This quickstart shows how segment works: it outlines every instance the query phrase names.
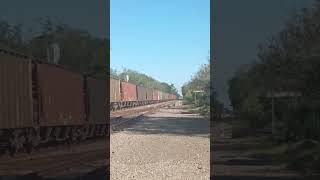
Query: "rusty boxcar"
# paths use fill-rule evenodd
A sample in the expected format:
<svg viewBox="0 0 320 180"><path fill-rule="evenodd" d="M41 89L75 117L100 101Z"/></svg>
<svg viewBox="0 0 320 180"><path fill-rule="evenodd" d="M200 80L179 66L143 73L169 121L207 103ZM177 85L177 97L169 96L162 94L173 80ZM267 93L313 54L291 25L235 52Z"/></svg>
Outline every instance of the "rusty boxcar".
<svg viewBox="0 0 320 180"><path fill-rule="evenodd" d="M166 100L166 96L164 95L167 93L163 92L161 94L161 98L162 100Z"/></svg>
<svg viewBox="0 0 320 180"><path fill-rule="evenodd" d="M147 93L147 99L148 101L153 100L153 93L152 89L146 89Z"/></svg>
<svg viewBox="0 0 320 180"><path fill-rule="evenodd" d="M153 89L152 92L153 96L153 100L157 100L156 101L160 100L159 93L159 91L155 89Z"/></svg>
<svg viewBox="0 0 320 180"><path fill-rule="evenodd" d="M25 57L11 54L7 51L1 50L0 53L0 129L7 129L34 127L33 110L32 87L32 64L31 60Z"/></svg>
<svg viewBox="0 0 320 180"><path fill-rule="evenodd" d="M158 91L159 93L159 100L163 100L163 92L162 91Z"/></svg>
<svg viewBox="0 0 320 180"><path fill-rule="evenodd" d="M116 102L121 101L120 85L120 80L116 79L110 78L110 102Z"/></svg>
<svg viewBox="0 0 320 180"><path fill-rule="evenodd" d="M107 84L105 79L98 79L91 77L87 77L86 80L87 91L86 91L88 99L87 100L87 106L88 104L87 111L87 117L89 121L89 123L100 124L106 124L107 122L107 111L106 107L107 99Z"/></svg>
<svg viewBox="0 0 320 180"><path fill-rule="evenodd" d="M145 88L141 86L136 86L137 88L137 100L140 101L146 101L147 99L147 93L146 88Z"/></svg>
<svg viewBox="0 0 320 180"><path fill-rule="evenodd" d="M121 96L122 94L121 100L124 101L137 101L137 89L135 84L133 84L126 82L121 82Z"/></svg>
<svg viewBox="0 0 320 180"><path fill-rule="evenodd" d="M79 125L84 124L85 120L84 93L84 80L82 75L63 68L59 66L47 64L43 63L44 64L38 64L37 66L39 89L40 118L40 126L64 126Z"/></svg>

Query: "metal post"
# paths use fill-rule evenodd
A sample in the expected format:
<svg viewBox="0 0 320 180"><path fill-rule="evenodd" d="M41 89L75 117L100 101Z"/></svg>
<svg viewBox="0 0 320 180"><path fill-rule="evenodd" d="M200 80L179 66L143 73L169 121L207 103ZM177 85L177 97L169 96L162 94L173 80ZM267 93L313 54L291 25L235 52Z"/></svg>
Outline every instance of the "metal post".
<svg viewBox="0 0 320 180"><path fill-rule="evenodd" d="M274 97L272 94L272 134L276 133L275 132L275 123L274 120L275 122L274 115Z"/></svg>

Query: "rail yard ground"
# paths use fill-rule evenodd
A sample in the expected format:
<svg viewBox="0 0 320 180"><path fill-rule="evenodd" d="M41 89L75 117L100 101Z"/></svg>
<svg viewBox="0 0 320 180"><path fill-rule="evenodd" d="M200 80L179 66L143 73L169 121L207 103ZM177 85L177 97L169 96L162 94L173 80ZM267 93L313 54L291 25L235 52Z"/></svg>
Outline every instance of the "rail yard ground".
<svg viewBox="0 0 320 180"><path fill-rule="evenodd" d="M111 180L140 179L145 180L158 179L210 179L210 144L209 133L210 125L209 120L202 117L197 114L189 114L186 107L181 104L178 100L174 106L161 108L154 113L138 117L128 123L124 126L112 132L110 139L110 149L111 157L110 164Z"/></svg>
<svg viewBox="0 0 320 180"><path fill-rule="evenodd" d="M93 179L107 177L107 151L106 153L107 145L106 139L102 138L101 139L89 140L80 144L72 144L69 146L62 145L43 149L39 149L39 151L35 151L30 154L22 153L18 154L13 158L6 155L0 158L0 179L30 179L45 180L49 179L53 180L57 179L80 179Z"/></svg>
<svg viewBox="0 0 320 180"><path fill-rule="evenodd" d="M210 163L212 170L212 178L215 180L301 180L305 179L307 180L320 179L319 174L304 174L300 172L290 170L285 167L287 162L275 160L274 155L281 154L277 152L280 148L270 148L268 145L268 136L261 134L254 134L248 135L247 132L243 132L244 135L240 135L239 132L236 127L233 127L231 121L222 121L213 123L212 124L211 152L212 158ZM235 133L237 130L237 134L232 135L233 129Z"/></svg>

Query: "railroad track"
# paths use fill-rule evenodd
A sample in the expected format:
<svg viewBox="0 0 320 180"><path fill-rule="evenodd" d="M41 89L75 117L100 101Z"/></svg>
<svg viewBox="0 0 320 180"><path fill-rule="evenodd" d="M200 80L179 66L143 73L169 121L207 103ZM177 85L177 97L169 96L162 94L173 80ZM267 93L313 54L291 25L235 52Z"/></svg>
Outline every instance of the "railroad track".
<svg viewBox="0 0 320 180"><path fill-rule="evenodd" d="M98 142L91 142L87 144L78 146L66 147L62 149L55 151L47 152L43 152L40 154L35 154L27 156L22 156L14 158L2 159L0 163L0 176L18 176L22 177L26 176L30 174L35 174L39 177L44 178L53 178L66 177L75 174L85 174L95 170L101 167L107 167L107 157L108 157L106 149L107 147L107 143L105 140L101 140Z"/></svg>
<svg viewBox="0 0 320 180"><path fill-rule="evenodd" d="M126 110L120 111L113 113L111 113L110 122L110 129L111 133L113 133L118 130L125 126L129 123L142 117L148 114L152 114L153 113L159 109L165 107L174 105L177 102L175 101L168 101L170 102L166 102L153 105L149 105L144 107L134 108Z"/></svg>
<svg viewBox="0 0 320 180"><path fill-rule="evenodd" d="M214 138L232 138L232 126L230 124L222 122L213 122L212 134Z"/></svg>

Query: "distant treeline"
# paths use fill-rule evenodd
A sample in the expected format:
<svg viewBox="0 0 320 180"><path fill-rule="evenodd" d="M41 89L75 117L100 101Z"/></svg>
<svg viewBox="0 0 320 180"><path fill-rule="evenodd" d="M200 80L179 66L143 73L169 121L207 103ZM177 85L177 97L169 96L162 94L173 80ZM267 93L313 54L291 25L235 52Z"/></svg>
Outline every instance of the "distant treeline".
<svg viewBox="0 0 320 180"><path fill-rule="evenodd" d="M240 68L229 82L229 96L234 110L240 114L243 119L249 119L252 127L263 127L271 123L271 99L266 97L268 93L275 92L292 92L301 93L302 97L295 97L279 98L275 100L275 116L277 119L278 127L282 127L279 132L285 133L285 138L289 139L308 138L316 138L320 139L320 59L320 1L318 0L311 9L304 9L296 11L290 16L291 18L287 21L283 30L269 38L259 46L259 51L257 55L257 61Z"/></svg>
<svg viewBox="0 0 320 180"><path fill-rule="evenodd" d="M160 91L169 93L177 95L178 97L180 96L174 84L170 84L170 85L166 83L158 81L153 78L149 76L138 72L133 70L128 69L124 69L122 72L118 72L118 71L112 68L110 70L110 75L111 77L123 80L127 80L126 79L127 74L129 77L129 82L134 84L144 86L144 87L152 89L153 88L160 90Z"/></svg>
<svg viewBox="0 0 320 180"><path fill-rule="evenodd" d="M50 18L39 22L41 29L37 35L32 35L25 33L23 25L12 25L5 21L0 21L0 47L9 49L18 53L19 53L34 57L42 61L47 61L47 48L53 43L58 43L61 50L59 64L62 64L80 72L106 78L107 74L107 62L109 62L109 40L95 37L86 31L84 30L74 28L67 25L51 21Z"/></svg>

